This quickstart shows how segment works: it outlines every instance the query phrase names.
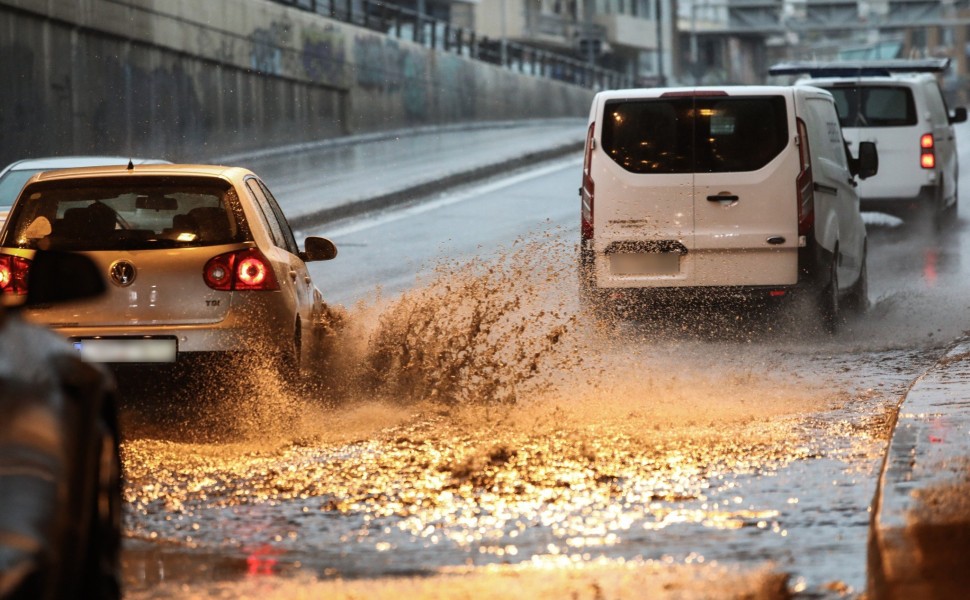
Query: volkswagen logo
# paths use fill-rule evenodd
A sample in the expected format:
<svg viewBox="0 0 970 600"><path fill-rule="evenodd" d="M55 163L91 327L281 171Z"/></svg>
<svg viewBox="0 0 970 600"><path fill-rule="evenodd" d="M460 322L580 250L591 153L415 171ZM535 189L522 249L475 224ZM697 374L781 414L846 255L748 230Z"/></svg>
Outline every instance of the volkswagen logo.
<svg viewBox="0 0 970 600"><path fill-rule="evenodd" d="M121 287L126 287L132 284L136 275L136 271L133 264L125 260L120 260L115 262L110 266L109 271L110 278L113 283Z"/></svg>

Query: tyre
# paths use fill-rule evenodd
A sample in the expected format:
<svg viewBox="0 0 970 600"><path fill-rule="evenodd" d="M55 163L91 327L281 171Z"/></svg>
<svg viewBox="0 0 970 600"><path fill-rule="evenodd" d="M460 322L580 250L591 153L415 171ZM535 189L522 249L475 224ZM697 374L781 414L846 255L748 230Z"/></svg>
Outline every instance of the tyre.
<svg viewBox="0 0 970 600"><path fill-rule="evenodd" d="M593 251L581 246L578 271L580 311L591 316L600 322L612 323L615 319L615 311L610 304L606 293L595 286Z"/></svg>
<svg viewBox="0 0 970 600"><path fill-rule="evenodd" d="M838 333L843 318L840 303L837 267L838 258L836 253L831 263L828 281L819 293L816 302L818 314L823 330L830 334Z"/></svg>
<svg viewBox="0 0 970 600"><path fill-rule="evenodd" d="M859 278L847 298L847 308L858 315L866 312L870 305L868 293L867 254L867 250L864 250Z"/></svg>

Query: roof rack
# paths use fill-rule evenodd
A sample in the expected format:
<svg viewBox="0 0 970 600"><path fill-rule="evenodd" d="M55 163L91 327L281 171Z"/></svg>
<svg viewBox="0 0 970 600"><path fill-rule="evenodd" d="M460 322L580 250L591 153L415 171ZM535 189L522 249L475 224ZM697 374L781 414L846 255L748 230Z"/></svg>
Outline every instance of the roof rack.
<svg viewBox="0 0 970 600"><path fill-rule="evenodd" d="M850 77L873 76L888 76L893 73L942 73L948 69L950 62L949 58L910 60L903 59L862 61L798 62L779 63L769 68L769 75L797 75L806 74L812 77Z"/></svg>

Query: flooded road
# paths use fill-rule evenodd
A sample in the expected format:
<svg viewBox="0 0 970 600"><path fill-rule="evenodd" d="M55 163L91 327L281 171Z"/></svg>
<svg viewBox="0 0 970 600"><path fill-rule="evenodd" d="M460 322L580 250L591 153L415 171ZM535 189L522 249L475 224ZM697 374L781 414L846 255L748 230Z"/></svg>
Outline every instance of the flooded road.
<svg viewBox="0 0 970 600"><path fill-rule="evenodd" d="M138 419L124 442L126 598L462 597L598 598L631 597L856 597L864 590L869 508L896 407L911 384L961 334L967 295L960 231L928 236L875 216L870 219L870 313L831 338L786 315L720 314L701 305L684 319L605 325L581 313L575 298L575 241L578 236L577 165L568 162L504 184L499 181L445 195L434 206L325 230L341 248L341 259L313 274L332 289L323 293L349 309L337 380L330 388L294 392L270 380L241 399L213 405L205 423L230 423L232 433L214 441L190 423L166 429Z"/></svg>

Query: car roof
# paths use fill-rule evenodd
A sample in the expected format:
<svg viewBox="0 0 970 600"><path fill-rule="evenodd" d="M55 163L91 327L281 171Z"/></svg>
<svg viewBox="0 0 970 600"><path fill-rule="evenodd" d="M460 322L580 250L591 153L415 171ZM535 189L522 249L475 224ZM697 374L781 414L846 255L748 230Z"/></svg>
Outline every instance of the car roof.
<svg viewBox="0 0 970 600"><path fill-rule="evenodd" d="M79 155L77 156L67 156L45 157L22 159L8 165L3 171L34 170L48 170L69 168L114 165L127 165L130 160L134 165L149 164L166 164L170 162L161 159L134 157L110 156Z"/></svg>
<svg viewBox="0 0 970 600"><path fill-rule="evenodd" d="M135 177L148 176L188 176L220 178L230 180L241 178L252 172L246 168L219 165L156 163L136 165L131 170L125 165L111 165L75 168L46 171L34 175L28 182L53 181L79 179L91 179L115 176Z"/></svg>

